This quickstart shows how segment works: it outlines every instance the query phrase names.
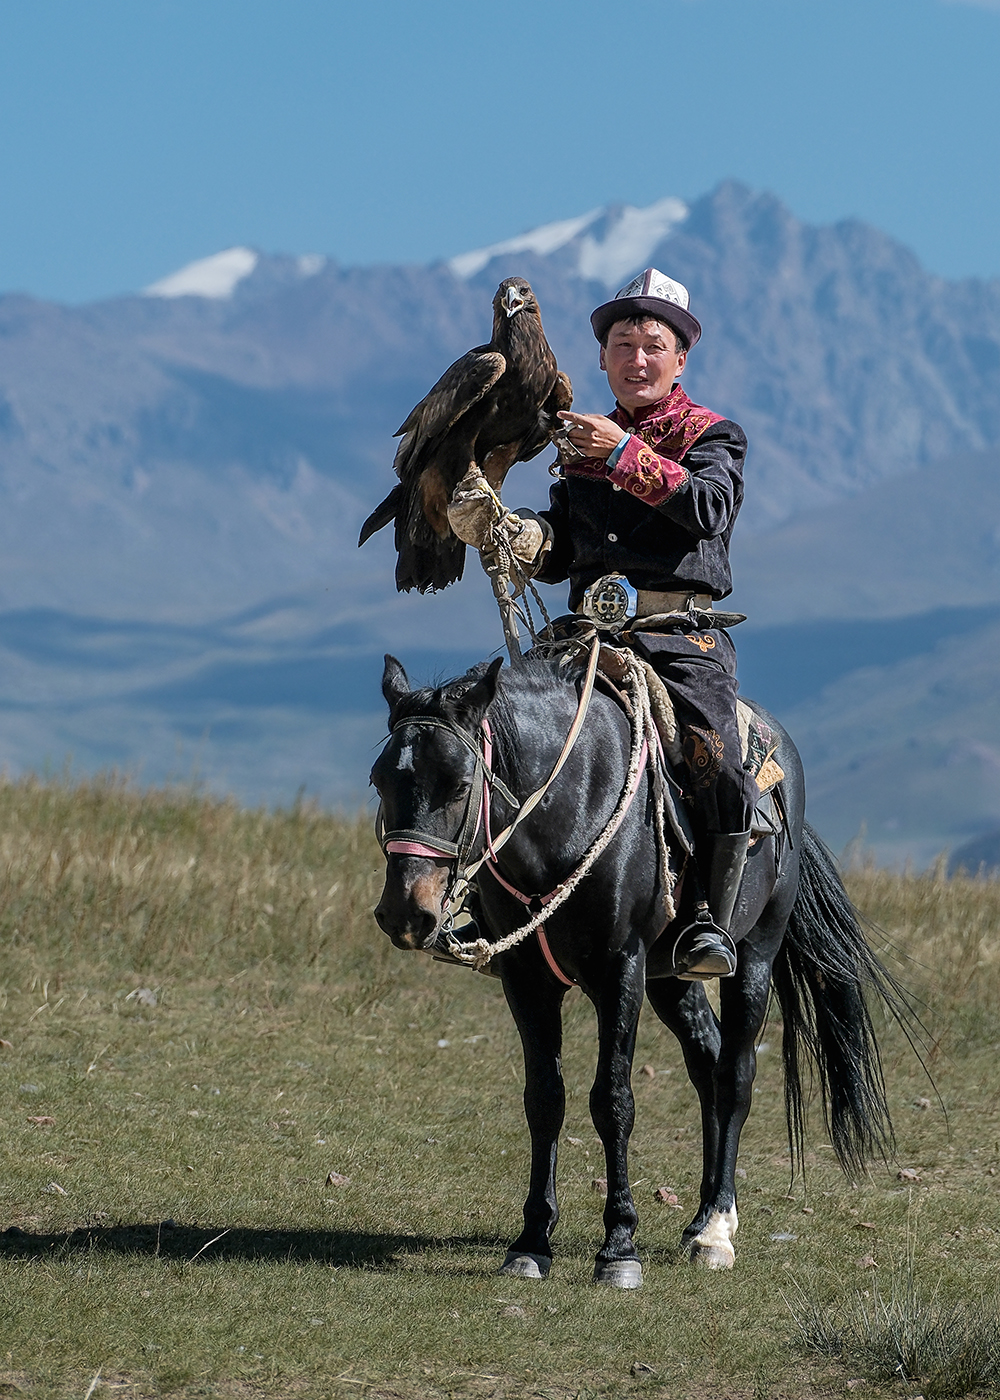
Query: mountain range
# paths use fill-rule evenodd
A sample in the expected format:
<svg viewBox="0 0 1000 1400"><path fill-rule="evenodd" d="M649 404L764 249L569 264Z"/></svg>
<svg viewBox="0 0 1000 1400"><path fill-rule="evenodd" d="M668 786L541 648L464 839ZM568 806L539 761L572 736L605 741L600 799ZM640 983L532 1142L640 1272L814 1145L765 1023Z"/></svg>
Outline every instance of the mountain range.
<svg viewBox="0 0 1000 1400"><path fill-rule="evenodd" d="M446 365L489 333L491 295L502 276L526 274L538 294L548 336L584 410L609 406L588 319L590 309L650 262L686 284L705 332L684 376L689 394L743 423L751 440L746 501L735 542L736 604L751 616L737 634L744 685L791 725L806 757L814 820L835 845L866 829L879 859L923 859L1000 822L1000 518L1000 283L937 279L888 236L853 220L820 229L799 222L774 196L728 182L689 206L669 196L644 211L621 207L590 212L433 266L340 267L330 259L230 249L164 278L141 294L75 307L0 296L0 757L13 772L72 759L81 770L118 764L147 781L194 776L249 801L287 801L301 788L325 802L362 802L371 750L381 728L380 651L395 650L420 679L456 670L499 646L495 608L477 565L444 595L398 598L393 591L391 541L382 535L357 552L358 525L389 485L394 430ZM541 504L547 483L546 454L508 477L509 504Z"/></svg>

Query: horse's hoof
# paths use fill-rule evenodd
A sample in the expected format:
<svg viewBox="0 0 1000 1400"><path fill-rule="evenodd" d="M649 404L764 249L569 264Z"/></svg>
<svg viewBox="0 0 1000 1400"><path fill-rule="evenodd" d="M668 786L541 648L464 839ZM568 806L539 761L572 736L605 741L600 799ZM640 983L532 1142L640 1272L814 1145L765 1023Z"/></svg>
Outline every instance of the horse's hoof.
<svg viewBox="0 0 1000 1400"><path fill-rule="evenodd" d="M734 1268L735 1252L732 1246L716 1245L706 1246L696 1244L691 1247L690 1254L690 1262L696 1266L712 1270L722 1270Z"/></svg>
<svg viewBox="0 0 1000 1400"><path fill-rule="evenodd" d="M539 1280L547 1277L551 1266L551 1258L537 1254L513 1250L509 1250L502 1265L498 1271L500 1275Z"/></svg>
<svg viewBox="0 0 1000 1400"><path fill-rule="evenodd" d="M598 1264L595 1268L594 1283L622 1289L637 1289L642 1287L642 1266L638 1260L627 1259Z"/></svg>

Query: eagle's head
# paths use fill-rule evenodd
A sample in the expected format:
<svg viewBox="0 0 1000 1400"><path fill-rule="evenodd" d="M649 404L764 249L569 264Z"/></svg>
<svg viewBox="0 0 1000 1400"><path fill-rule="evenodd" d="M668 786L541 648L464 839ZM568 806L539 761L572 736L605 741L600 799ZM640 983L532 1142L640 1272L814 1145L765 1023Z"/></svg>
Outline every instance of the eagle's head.
<svg viewBox="0 0 1000 1400"><path fill-rule="evenodd" d="M522 310L537 311L538 305L530 285L523 277L510 277L501 282L493 302L496 317L505 316L508 320Z"/></svg>

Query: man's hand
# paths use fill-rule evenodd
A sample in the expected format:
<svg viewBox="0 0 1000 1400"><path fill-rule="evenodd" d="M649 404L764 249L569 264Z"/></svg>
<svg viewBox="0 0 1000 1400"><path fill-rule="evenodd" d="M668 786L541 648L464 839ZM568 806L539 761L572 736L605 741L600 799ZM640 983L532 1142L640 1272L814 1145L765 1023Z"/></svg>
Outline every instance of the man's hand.
<svg viewBox="0 0 1000 1400"><path fill-rule="evenodd" d="M454 534L467 545L481 551L489 547L491 535L500 518L501 513L494 494L485 479L477 473L469 472L455 489L447 511L450 526ZM544 534L540 525L534 520L524 520L512 513L506 513L500 527L506 533L514 555L528 566L534 563L544 542Z"/></svg>
<svg viewBox="0 0 1000 1400"><path fill-rule="evenodd" d="M579 414L568 411L560 411L557 416L566 423L568 440L579 450L584 457L606 459L625 435L623 429L607 417L596 414Z"/></svg>

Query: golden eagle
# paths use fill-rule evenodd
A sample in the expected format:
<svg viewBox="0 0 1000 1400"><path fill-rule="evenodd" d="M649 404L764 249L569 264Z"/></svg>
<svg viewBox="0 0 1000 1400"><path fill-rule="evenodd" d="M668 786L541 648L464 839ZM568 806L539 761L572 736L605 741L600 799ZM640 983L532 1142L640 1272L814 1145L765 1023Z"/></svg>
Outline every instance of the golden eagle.
<svg viewBox="0 0 1000 1400"><path fill-rule="evenodd" d="M394 436L402 436L393 464L400 482L364 523L358 545L394 519L397 554L396 582L398 591L441 589L462 577L466 546L450 530L446 510L455 488L469 470L478 467L497 493L512 463L531 459L545 448L562 426L556 415L572 403L571 381L558 368L544 333L538 303L527 280L512 276L501 283L493 300L493 334L490 344L472 349L452 365L411 413Z"/></svg>

